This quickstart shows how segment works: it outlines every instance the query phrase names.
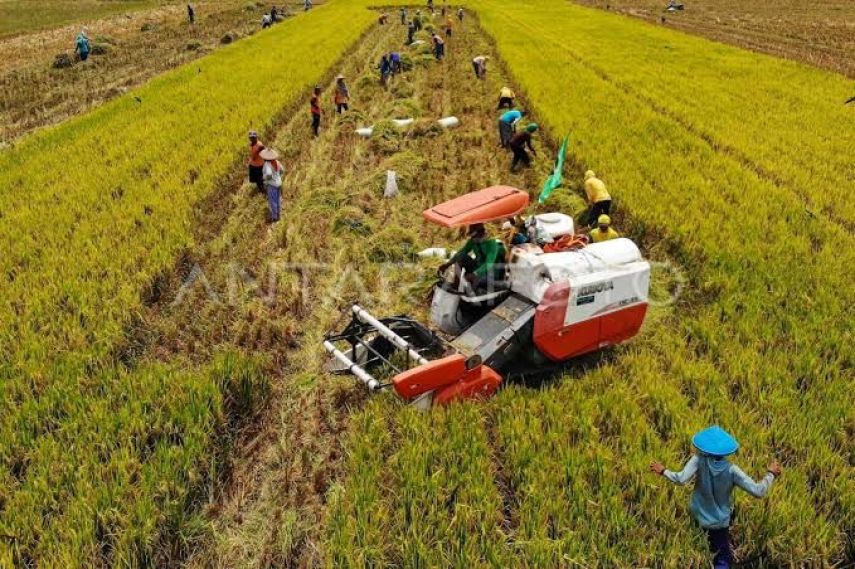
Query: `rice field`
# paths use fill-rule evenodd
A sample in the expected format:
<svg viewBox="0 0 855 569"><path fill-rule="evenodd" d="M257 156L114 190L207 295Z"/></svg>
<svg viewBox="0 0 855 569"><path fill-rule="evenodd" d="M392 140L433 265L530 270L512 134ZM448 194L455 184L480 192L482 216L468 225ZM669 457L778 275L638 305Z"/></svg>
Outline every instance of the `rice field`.
<svg viewBox="0 0 855 569"><path fill-rule="evenodd" d="M851 108L841 105L855 85L841 76L561 1L470 2L440 64L426 46L406 49L408 70L385 89L376 82L379 54L400 47L406 35L391 7L392 26L370 26L378 17L365 3L336 0L152 80L97 109L28 136L0 153L0 402L0 566L389 567L691 567L707 563L706 543L688 515L689 490L666 485L646 468L656 458L675 468L690 456L690 434L714 422L735 433L743 446L735 460L754 477L774 458L785 468L765 503L738 496L734 541L738 558L758 566L843 566L854 557L855 483L853 468L852 282L855 169ZM414 212L469 190L504 182L536 192L564 135L570 136L566 183L544 207L578 215L583 209L581 173L590 168L603 177L616 201L616 220L651 258L675 266L686 279L676 304L655 308L641 335L538 385L509 384L492 400L418 413L386 393L368 399L357 382L325 373L320 339L353 300L380 314L409 313L424 320L435 261L418 260L414 252L432 245L451 245L459 236L418 222ZM512 85L541 128L534 168L512 176L495 143L495 97L503 84ZM286 170L283 223L267 226L263 201L243 179L245 134L251 127L282 152ZM331 76L344 72L353 92L352 111L338 118L331 110ZM309 138L307 89L318 82L325 87L321 137ZM479 53L493 56L486 82L473 79L470 60ZM386 169L398 170L401 196L381 198ZM442 132L432 122L455 113L461 128ZM413 129L400 133L384 119L415 117ZM383 136L360 140L352 129L370 124ZM669 289L668 274L656 273L654 287ZM206 279L186 289L196 267Z"/></svg>

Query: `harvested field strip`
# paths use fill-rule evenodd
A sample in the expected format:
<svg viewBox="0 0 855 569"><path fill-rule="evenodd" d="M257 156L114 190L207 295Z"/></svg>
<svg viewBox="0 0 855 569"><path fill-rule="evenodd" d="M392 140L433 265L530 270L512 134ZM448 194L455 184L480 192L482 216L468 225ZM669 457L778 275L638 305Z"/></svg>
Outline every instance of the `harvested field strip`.
<svg viewBox="0 0 855 569"><path fill-rule="evenodd" d="M855 92L855 81L795 63L752 53L598 11L566 5L532 9L515 6L509 14L522 24L535 27L542 38L557 42L565 52L574 54L588 67L615 83L621 90L637 94L641 102L666 112L718 147L738 157L750 169L801 195L816 214L841 219L850 230L855 222L855 204L846 198L855 184L855 163L850 159L855 142L854 132L841 126L852 121L852 110L841 104ZM548 24L558 20L565 22L560 30ZM673 152L681 152L675 144Z"/></svg>
<svg viewBox="0 0 855 569"><path fill-rule="evenodd" d="M0 241L3 282L0 307L0 395L4 404L0 429L0 565L35 563L62 566L159 562L154 556L171 554L161 541L163 535L193 539L193 520L184 514L202 481L215 477L222 435L234 427L264 395L264 361L229 353L195 371L182 358L130 372L112 366L129 324L142 310L145 290L170 268L192 237L193 209L239 161L248 128L263 129L354 42L372 20L371 14L342 5L325 6L194 64L159 77L146 87L58 127L38 133L0 155ZM353 24L343 31L333 25L344 18ZM281 89L269 88L282 76Z"/></svg>
<svg viewBox="0 0 855 569"><path fill-rule="evenodd" d="M185 5L146 11L127 16L87 23L94 50L100 50L85 63L78 62L67 68L52 68L56 55L63 53L73 57L74 38L78 30L66 28L0 42L0 48L14 52L17 56L0 63L0 145L8 143L40 127L57 123L87 111L94 106L124 93L151 78L221 47L224 36L235 40L258 31L263 7L248 10L246 4L237 0L229 0L220 4L196 4L198 19L192 27L187 23Z"/></svg>

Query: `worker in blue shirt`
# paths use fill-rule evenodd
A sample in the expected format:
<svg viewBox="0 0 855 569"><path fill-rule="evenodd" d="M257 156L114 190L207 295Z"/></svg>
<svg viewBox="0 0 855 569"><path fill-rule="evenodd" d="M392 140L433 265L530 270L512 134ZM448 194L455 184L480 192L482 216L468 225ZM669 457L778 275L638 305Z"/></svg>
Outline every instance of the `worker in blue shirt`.
<svg viewBox="0 0 855 569"><path fill-rule="evenodd" d="M75 51L79 56L81 61L87 61L90 51L90 42L87 35L85 27L80 32L76 38L75 43L76 44Z"/></svg>
<svg viewBox="0 0 855 569"><path fill-rule="evenodd" d="M517 109L513 109L505 112L500 116L498 123L500 146L508 149L510 140L514 133L516 125L525 115L525 111Z"/></svg>
<svg viewBox="0 0 855 569"><path fill-rule="evenodd" d="M697 433L691 441L698 452L685 464L681 472L672 472L655 460L649 467L652 471L679 485L683 485L694 479L695 485L691 500L690 510L706 534L715 569L728 569L732 561L729 532L732 509L732 494L734 487L739 487L755 498L762 498L766 496L775 478L781 476L782 468L776 461L769 464L766 475L757 483L737 466L725 459L740 447L734 437L718 426L712 426Z"/></svg>

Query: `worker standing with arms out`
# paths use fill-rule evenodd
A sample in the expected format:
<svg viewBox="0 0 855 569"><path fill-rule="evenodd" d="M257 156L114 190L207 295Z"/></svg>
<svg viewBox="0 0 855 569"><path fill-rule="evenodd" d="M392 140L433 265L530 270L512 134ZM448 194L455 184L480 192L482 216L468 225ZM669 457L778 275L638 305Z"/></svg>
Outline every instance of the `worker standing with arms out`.
<svg viewBox="0 0 855 569"><path fill-rule="evenodd" d="M264 193L263 176L262 169L264 165L264 161L260 156L261 151L265 150L265 146L259 141L256 131L249 131L249 140L250 156L248 160L249 174L249 182L255 184L259 192Z"/></svg>
<svg viewBox="0 0 855 569"><path fill-rule="evenodd" d="M514 105L515 95L514 91L507 86L503 86L500 91L498 103L497 110L500 110L504 108L512 109Z"/></svg>
<svg viewBox="0 0 855 569"><path fill-rule="evenodd" d="M611 198L604 183L598 178L592 170L588 170L585 174L585 179L584 186L587 200L590 208L588 216L588 225L593 226L601 214L610 215Z"/></svg>
<svg viewBox="0 0 855 569"><path fill-rule="evenodd" d="M760 482L756 482L735 465L730 463L725 457L735 453L739 446L735 438L717 425L703 430L694 435L692 442L698 452L686 463L682 471L674 472L666 469L661 463L655 461L649 466L652 471L679 485L683 485L695 478L695 485L691 500L690 510L707 536L710 551L713 555L713 568L718 569L728 569L732 561L729 531L731 520L732 507L731 500L734 487L739 487L755 498L762 498L766 496L774 480L781 475L782 470L778 462L772 462Z"/></svg>
<svg viewBox="0 0 855 569"><path fill-rule="evenodd" d="M434 48L434 54L437 61L441 61L443 59L445 52L445 46L443 40L438 34L434 33L432 37Z"/></svg>
<svg viewBox="0 0 855 569"><path fill-rule="evenodd" d="M473 58L472 63L476 78L481 79L481 80L486 79L487 65L487 61L489 58L489 56L480 55Z"/></svg>
<svg viewBox="0 0 855 569"><path fill-rule="evenodd" d="M605 214L598 215L597 221L598 227L589 231L590 242L597 243L621 237L619 233L610 226L611 221L609 216Z"/></svg>
<svg viewBox="0 0 855 569"><path fill-rule="evenodd" d="M81 61L87 61L90 51L90 43L87 35L86 28L82 28L76 38L75 43L75 51L79 56Z"/></svg>
<svg viewBox="0 0 855 569"><path fill-rule="evenodd" d="M455 282L459 283L461 272L465 271L465 278L472 289L483 289L497 281L504 281L504 264L505 252L503 244L497 239L488 238L485 226L481 224L476 224L469 227L467 243L452 258L438 268L438 273L440 277L450 266L455 265Z"/></svg>
<svg viewBox="0 0 855 569"><path fill-rule="evenodd" d="M525 111L514 109L504 112L500 117L498 123L500 146L504 148L508 148L511 139L515 132L515 128L518 123L525 115Z"/></svg>
<svg viewBox="0 0 855 569"><path fill-rule="evenodd" d="M345 82L345 78L342 74L336 75L336 82L334 96L334 101L336 108L336 112L341 115L343 111L349 110L349 90Z"/></svg>
<svg viewBox="0 0 855 569"><path fill-rule="evenodd" d="M532 141L533 133L538 130L538 126L535 122L527 125L525 131L515 134L510 140L509 145L513 153L513 160L511 166L511 171L515 172L519 163L522 162L525 167L530 166L531 160L526 151L527 147L536 157L536 152L532 145Z"/></svg>
<svg viewBox="0 0 855 569"><path fill-rule="evenodd" d="M187 6L188 20L190 25L193 25L195 21L195 13L193 8L192 5L188 4Z"/></svg>
<svg viewBox="0 0 855 569"><path fill-rule="evenodd" d="M280 218L282 175L283 167L278 161L279 155L274 149L265 149L260 152L260 157L264 160L263 169L263 180L266 188L269 208L270 212L270 223L278 222Z"/></svg>
<svg viewBox="0 0 855 569"><path fill-rule="evenodd" d="M313 89L313 94L310 100L310 110L312 121L311 125L314 137L319 137L319 130L321 119L321 106L320 101L321 87L317 86Z"/></svg>

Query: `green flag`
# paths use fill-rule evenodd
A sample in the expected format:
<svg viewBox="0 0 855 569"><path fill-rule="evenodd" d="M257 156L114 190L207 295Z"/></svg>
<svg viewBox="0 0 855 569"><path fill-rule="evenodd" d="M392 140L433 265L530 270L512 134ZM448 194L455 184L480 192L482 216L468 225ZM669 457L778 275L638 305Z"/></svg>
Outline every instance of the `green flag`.
<svg viewBox="0 0 855 569"><path fill-rule="evenodd" d="M562 175L568 141L568 137L565 138L559 150L558 154L552 174L546 179L538 199L539 203L544 203L555 189L561 185L562 181Z"/></svg>

